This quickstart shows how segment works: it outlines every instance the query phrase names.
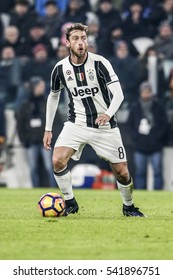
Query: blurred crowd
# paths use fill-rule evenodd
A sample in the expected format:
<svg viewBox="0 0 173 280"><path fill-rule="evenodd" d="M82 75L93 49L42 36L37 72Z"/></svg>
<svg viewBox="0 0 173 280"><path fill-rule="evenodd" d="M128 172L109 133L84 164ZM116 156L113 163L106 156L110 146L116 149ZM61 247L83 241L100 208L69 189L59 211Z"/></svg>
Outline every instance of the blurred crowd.
<svg viewBox="0 0 173 280"><path fill-rule="evenodd" d="M50 74L55 64L69 54L65 44L65 30L71 23L78 22L88 25L89 31L88 37L89 43L88 50L94 53L102 55L110 61L119 78L125 97L117 116L129 158L131 173L135 175L138 188L144 189L146 185L144 178L147 171L142 169L140 164L143 160L142 166L147 165L147 160L151 160L154 169L155 189L161 189L163 185L161 158L162 149L166 146L173 147L173 0L123 0L117 1L106 0L1 0L0 9L0 114L9 110L13 111L17 126L16 131L23 146L26 150L33 186L39 186L37 161L41 158L42 166L49 175L49 186L55 185L51 173L51 156L43 150L42 139L44 128L46 99L49 93ZM60 126L56 128L57 136L62 127L68 102L62 93L57 116ZM95 164L104 169L109 169L106 163L99 159L91 152L85 152L81 161ZM1 116L0 131L0 146L4 146L6 136L5 129L5 118Z"/></svg>

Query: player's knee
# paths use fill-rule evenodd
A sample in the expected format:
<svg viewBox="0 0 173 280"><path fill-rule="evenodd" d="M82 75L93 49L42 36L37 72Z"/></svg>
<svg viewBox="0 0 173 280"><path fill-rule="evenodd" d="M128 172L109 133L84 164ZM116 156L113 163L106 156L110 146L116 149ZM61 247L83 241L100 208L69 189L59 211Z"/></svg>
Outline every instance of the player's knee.
<svg viewBox="0 0 173 280"><path fill-rule="evenodd" d="M120 165L118 169L117 167L116 174L116 179L123 184L125 184L129 181L130 177L129 172L127 166L128 165Z"/></svg>
<svg viewBox="0 0 173 280"><path fill-rule="evenodd" d="M118 174L117 175L117 180L123 184L126 184L129 180L129 173L127 172L122 172Z"/></svg>
<svg viewBox="0 0 173 280"><path fill-rule="evenodd" d="M53 167L55 171L59 171L63 170L66 166L67 163L66 162L62 156L57 156L55 157L54 155L52 159L53 163Z"/></svg>

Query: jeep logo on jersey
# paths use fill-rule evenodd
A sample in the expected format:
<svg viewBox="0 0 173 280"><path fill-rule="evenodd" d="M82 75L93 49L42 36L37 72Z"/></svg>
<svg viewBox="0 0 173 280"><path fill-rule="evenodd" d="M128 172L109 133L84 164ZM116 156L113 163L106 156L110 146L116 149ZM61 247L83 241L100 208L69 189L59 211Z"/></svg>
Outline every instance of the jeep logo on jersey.
<svg viewBox="0 0 173 280"><path fill-rule="evenodd" d="M83 86L84 87L79 87L75 88L72 90L70 90L72 95L75 97L84 98L91 96L93 96L93 97L99 92L99 88L97 87L90 88Z"/></svg>

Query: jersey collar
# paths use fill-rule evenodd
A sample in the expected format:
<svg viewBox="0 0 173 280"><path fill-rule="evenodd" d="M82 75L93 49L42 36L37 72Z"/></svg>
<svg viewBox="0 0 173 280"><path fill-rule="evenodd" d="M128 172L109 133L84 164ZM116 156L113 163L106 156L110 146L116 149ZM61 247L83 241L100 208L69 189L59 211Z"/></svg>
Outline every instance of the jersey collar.
<svg viewBox="0 0 173 280"><path fill-rule="evenodd" d="M69 60L70 64L74 67L79 67L85 64L88 58L88 53L87 51L87 56L85 60L82 64L73 64L70 58L70 54L69 56Z"/></svg>

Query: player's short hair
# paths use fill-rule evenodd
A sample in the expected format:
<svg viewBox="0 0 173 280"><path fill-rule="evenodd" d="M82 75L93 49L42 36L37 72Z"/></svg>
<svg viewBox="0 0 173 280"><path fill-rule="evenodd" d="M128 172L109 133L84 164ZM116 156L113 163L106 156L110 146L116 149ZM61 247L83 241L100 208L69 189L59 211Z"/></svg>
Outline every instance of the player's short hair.
<svg viewBox="0 0 173 280"><path fill-rule="evenodd" d="M72 31L77 30L85 31L87 35L88 31L88 27L87 26L82 24L83 23L74 23L74 24L67 28L66 31L66 38L68 41Z"/></svg>

